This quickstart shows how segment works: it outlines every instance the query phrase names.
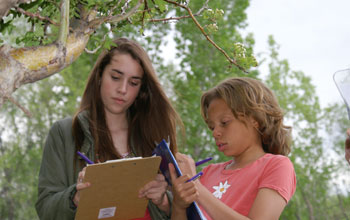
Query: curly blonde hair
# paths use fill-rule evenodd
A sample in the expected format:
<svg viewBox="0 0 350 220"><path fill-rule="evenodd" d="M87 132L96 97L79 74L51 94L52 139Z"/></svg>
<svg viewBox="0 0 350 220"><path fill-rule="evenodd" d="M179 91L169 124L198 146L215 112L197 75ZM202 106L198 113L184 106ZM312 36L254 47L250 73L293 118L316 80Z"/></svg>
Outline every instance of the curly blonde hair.
<svg viewBox="0 0 350 220"><path fill-rule="evenodd" d="M224 100L231 110L233 114L237 119L242 118L238 115L242 115L246 117L251 117L258 122L259 127L257 129L261 136L262 146L265 152L275 154L288 155L290 151L291 139L291 127L283 124L283 112L279 105L276 97L272 91L261 82L253 78L241 77L233 77L225 80L203 94L201 100L201 115L207 123L208 117L208 108L212 100L219 98Z"/></svg>

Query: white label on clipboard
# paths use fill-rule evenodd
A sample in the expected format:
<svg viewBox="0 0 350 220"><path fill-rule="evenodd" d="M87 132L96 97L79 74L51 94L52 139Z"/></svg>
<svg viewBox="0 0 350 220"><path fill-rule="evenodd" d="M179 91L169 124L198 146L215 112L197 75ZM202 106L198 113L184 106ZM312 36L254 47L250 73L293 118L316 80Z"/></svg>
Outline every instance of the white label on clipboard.
<svg viewBox="0 0 350 220"><path fill-rule="evenodd" d="M99 210L98 220L99 219L100 219L112 217L115 215L116 207L109 207L107 208L103 208Z"/></svg>

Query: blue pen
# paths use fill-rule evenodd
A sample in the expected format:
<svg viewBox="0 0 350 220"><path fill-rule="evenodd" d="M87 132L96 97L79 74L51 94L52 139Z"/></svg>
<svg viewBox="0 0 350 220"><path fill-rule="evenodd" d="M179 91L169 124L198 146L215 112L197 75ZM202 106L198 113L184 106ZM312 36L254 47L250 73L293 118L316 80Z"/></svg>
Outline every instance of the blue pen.
<svg viewBox="0 0 350 220"><path fill-rule="evenodd" d="M203 160L196 162L195 165L198 166L211 160L212 160L212 157L208 157L210 158L207 158Z"/></svg>
<svg viewBox="0 0 350 220"><path fill-rule="evenodd" d="M81 152L77 151L77 154L89 164L94 164L94 162L93 162L83 154Z"/></svg>
<svg viewBox="0 0 350 220"><path fill-rule="evenodd" d="M188 182L193 181L197 179L204 174L203 173L201 170L200 172L185 182Z"/></svg>

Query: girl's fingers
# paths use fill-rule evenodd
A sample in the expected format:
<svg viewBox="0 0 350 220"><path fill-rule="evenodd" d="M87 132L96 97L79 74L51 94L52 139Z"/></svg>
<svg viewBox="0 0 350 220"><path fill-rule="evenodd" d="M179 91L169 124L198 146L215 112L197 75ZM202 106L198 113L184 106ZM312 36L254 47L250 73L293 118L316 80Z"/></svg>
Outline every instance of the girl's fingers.
<svg viewBox="0 0 350 220"><path fill-rule="evenodd" d="M165 194L166 190L166 187L161 187L157 188L151 188L145 191L140 191L139 194L139 198L146 197L149 199L155 198L157 197L161 197Z"/></svg>
<svg viewBox="0 0 350 220"><path fill-rule="evenodd" d="M88 182L84 182L83 183L85 174L86 168L85 166L82 170L82 171L79 172L76 185L76 189L77 191L74 197L73 201L76 206L79 204L80 196L80 191L85 189L91 186L92 185Z"/></svg>
<svg viewBox="0 0 350 220"><path fill-rule="evenodd" d="M158 181L163 182L164 181L165 183L165 177L161 174L157 174L156 179Z"/></svg>
<svg viewBox="0 0 350 220"><path fill-rule="evenodd" d="M148 183L143 187L139 190L139 197L143 197L147 195L148 198L148 194L155 194L159 193L160 194L164 194L166 190L168 185L163 175L162 174L158 174L154 180Z"/></svg>
<svg viewBox="0 0 350 220"><path fill-rule="evenodd" d="M175 171L174 165L171 163L169 163L168 166L169 166L169 170L171 179L171 182L174 182L176 180L177 176L177 175Z"/></svg>
<svg viewBox="0 0 350 220"><path fill-rule="evenodd" d="M80 183L76 185L76 187L77 191L78 191L82 190L91 186L92 185L88 182L84 182L86 183Z"/></svg>
<svg viewBox="0 0 350 220"><path fill-rule="evenodd" d="M182 154L178 152L175 156L178 163L178 165L180 169L183 174L188 174L193 176L196 173L194 160L190 157L184 154Z"/></svg>
<svg viewBox="0 0 350 220"><path fill-rule="evenodd" d="M171 179L172 184L173 183L176 182L184 182L188 180L189 179L190 179L188 175L186 174L187 175L183 175L179 177L177 177L177 173L176 173L174 165L171 163L169 163L169 171Z"/></svg>

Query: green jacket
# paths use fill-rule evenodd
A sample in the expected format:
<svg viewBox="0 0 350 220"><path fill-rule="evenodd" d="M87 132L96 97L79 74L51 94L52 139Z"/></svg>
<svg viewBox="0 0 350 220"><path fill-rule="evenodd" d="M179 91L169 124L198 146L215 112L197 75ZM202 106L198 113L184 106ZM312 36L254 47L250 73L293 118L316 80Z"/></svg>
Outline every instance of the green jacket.
<svg viewBox="0 0 350 220"><path fill-rule="evenodd" d="M75 146L72 134L72 118L68 117L55 123L50 130L45 144L39 176L38 189L38 199L36 203L36 210L40 219L48 220L52 219L63 220L74 219L76 210L72 200L76 191L76 182L78 174L80 170L79 165L80 158L75 160ZM88 120L86 111L78 115L79 122L84 132L85 137L81 151L91 159L94 160L94 150L93 139L90 132ZM159 220L171 218L169 217L150 201L148 206L152 219ZM171 193L167 192L170 204L172 198ZM74 171L74 162L76 168Z"/></svg>

